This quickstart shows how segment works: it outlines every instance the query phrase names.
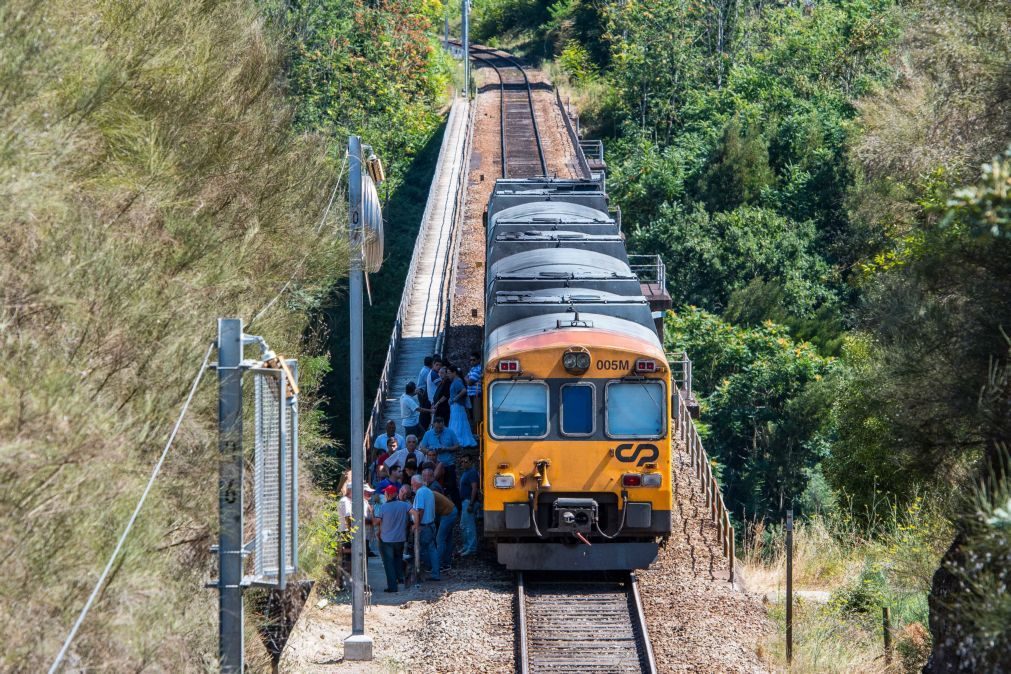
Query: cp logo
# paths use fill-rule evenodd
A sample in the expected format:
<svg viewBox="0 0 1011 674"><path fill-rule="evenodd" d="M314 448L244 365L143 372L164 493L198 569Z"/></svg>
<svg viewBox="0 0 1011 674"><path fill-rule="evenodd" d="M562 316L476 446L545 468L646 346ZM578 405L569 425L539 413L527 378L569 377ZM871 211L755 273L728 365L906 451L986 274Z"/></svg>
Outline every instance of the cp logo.
<svg viewBox="0 0 1011 674"><path fill-rule="evenodd" d="M641 466L647 463L656 461L659 457L659 450L657 446L649 443L642 443L634 446L630 443L625 443L617 446L615 452L615 456L619 461L629 463L636 463L637 466Z"/></svg>

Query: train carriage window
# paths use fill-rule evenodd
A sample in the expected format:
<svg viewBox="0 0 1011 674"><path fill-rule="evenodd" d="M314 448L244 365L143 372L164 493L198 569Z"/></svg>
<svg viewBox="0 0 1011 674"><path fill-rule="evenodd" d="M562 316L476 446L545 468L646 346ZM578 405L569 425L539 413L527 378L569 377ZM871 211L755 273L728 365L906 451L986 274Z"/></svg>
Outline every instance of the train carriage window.
<svg viewBox="0 0 1011 674"><path fill-rule="evenodd" d="M561 399L560 422L562 434L569 435L585 436L593 434L595 417L594 394L594 388L592 384L580 383L578 384L564 384L561 388Z"/></svg>
<svg viewBox="0 0 1011 674"><path fill-rule="evenodd" d="M611 382L606 385L606 408L605 423L608 436L616 438L658 438L664 436L665 408L664 383L657 381L642 381L640 382Z"/></svg>
<svg viewBox="0 0 1011 674"><path fill-rule="evenodd" d="M490 391L490 431L492 436L500 439L543 438L548 434L548 386L543 382L528 382L498 381L491 384Z"/></svg>

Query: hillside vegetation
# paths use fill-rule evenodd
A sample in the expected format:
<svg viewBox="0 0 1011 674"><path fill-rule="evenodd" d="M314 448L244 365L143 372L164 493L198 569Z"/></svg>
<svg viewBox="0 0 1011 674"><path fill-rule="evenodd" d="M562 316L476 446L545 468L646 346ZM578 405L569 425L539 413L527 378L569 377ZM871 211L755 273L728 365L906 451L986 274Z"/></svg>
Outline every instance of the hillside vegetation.
<svg viewBox="0 0 1011 674"><path fill-rule="evenodd" d="M306 84L314 80L306 59L340 61L327 86L338 88L363 74L342 36L366 42L382 33L383 26L341 24L322 35L320 5L313 23L279 5L248 0L115 2L13 1L0 5L0 388L0 538L3 558L0 670L45 672L78 614L144 486L222 316L241 316L281 354L302 358L303 448L311 466L325 440L314 393L328 364L318 330L308 331L309 317L347 267L342 189L327 212L339 174L347 130L373 131L380 149L396 147L391 132L420 117L412 133L423 142L434 126L435 92L418 77L437 77L434 65L410 63L381 80L398 95L354 101L327 109L328 125L317 122ZM212 574L210 554L217 512L216 376L209 372L128 544L71 649L67 663L79 669L185 671L214 669L216 657L216 594L202 585ZM401 64L400 51L428 53L425 45L387 44L389 59ZM311 520L319 498L306 483L303 514ZM393 16L421 13L422 3L402 2ZM251 631L246 640L252 654L260 647Z"/></svg>
<svg viewBox="0 0 1011 674"><path fill-rule="evenodd" d="M789 506L805 521L809 568L798 569L807 587L835 592L828 606L802 612L799 666L810 671L880 669L880 606L894 607L903 658L892 667L918 670L934 647L931 672L960 667L982 671L1011 660L1010 606L1004 589L1009 571L1007 455L1011 430L1007 368L1011 327L1011 215L1008 196L1011 128L1011 5L980 0L830 0L771 2L764 0L614 0L477 0L474 13L476 39L509 46L552 69L581 113L584 130L606 140L610 192L622 210L632 249L664 256L676 309L667 319L667 348L691 355L707 444L755 577L771 583L782 570L782 519ZM780 637L762 647L772 665L783 664Z"/></svg>

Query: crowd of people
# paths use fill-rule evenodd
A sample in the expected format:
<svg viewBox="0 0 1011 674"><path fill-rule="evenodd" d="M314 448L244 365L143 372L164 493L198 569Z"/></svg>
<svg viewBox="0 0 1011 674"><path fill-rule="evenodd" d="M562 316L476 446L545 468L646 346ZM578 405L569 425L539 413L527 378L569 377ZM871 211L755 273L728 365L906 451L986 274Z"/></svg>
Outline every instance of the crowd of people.
<svg viewBox="0 0 1011 674"><path fill-rule="evenodd" d="M439 581L445 571L451 568L455 556L465 557L477 553L477 518L480 513L480 480L476 428L480 421L482 368L480 353L471 353L466 373L437 354L426 358L415 381L407 382L400 400L402 434L393 418L386 422L385 431L374 439L363 499L369 556L381 556L386 578L386 592L396 592L405 581L416 554L429 581ZM338 509L341 531L349 531L353 527L351 479L347 475ZM456 548L457 528L460 534L460 546Z"/></svg>

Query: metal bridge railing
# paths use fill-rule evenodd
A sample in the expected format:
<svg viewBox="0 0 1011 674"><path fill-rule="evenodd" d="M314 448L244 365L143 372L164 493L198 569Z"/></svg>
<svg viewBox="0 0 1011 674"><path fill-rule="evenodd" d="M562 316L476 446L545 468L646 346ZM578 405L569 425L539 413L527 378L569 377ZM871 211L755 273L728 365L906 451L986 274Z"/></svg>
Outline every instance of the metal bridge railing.
<svg viewBox="0 0 1011 674"><path fill-rule="evenodd" d="M469 169L473 138L469 131L473 128L477 105L470 105L465 130L465 137L457 188L457 200L453 217L450 245L447 249L447 270L440 296L439 309L436 325L440 326L434 352L442 354L444 349L446 335L452 315L452 310L456 287L456 275L455 271L458 267L459 249L462 236L466 197L466 187L469 176Z"/></svg>
<svg viewBox="0 0 1011 674"><path fill-rule="evenodd" d="M665 265L662 259L659 255L646 254L628 254L630 268L639 279L641 283L658 284L661 288L666 289L666 272Z"/></svg>
<svg viewBox="0 0 1011 674"><path fill-rule="evenodd" d="M559 91L557 87L553 87L557 103L568 134L575 150L576 158L584 177L588 179L592 177L592 173L589 167L586 155L584 153L583 145L579 137L578 128L574 128L570 110L566 108L561 99ZM602 142L601 144L601 157L603 151ZM576 120L578 126L578 116Z"/></svg>
<svg viewBox="0 0 1011 674"><path fill-rule="evenodd" d="M668 363L671 369L672 378L677 385L677 388L683 392L687 400L693 400L692 381L692 363L686 352L676 352L671 354L667 354Z"/></svg>
<svg viewBox="0 0 1011 674"><path fill-rule="evenodd" d="M676 433L688 450L694 475L700 481L700 491L705 496L706 506L710 518L717 528L717 534L722 546L723 555L728 559L729 571L729 582L733 583L735 579L735 553L734 528L731 523L729 512L725 505L721 490L712 472L712 464L702 444L700 436L689 409L691 373L691 363L686 354L681 354L682 381L688 383L683 388L680 381L676 393ZM672 364L672 369L679 363L676 359Z"/></svg>
<svg viewBox="0 0 1011 674"><path fill-rule="evenodd" d="M587 160L604 161L604 148L603 141L599 140L587 140L579 139L579 146Z"/></svg>
<svg viewBox="0 0 1011 674"><path fill-rule="evenodd" d="M428 239L430 229L429 224L432 200L428 199L410 262L402 296L389 342L384 365L377 387L377 391L366 428L364 438L367 458L369 456L374 429L380 428L382 423L384 401L389 392L394 369L409 305L421 254L422 243ZM435 325L440 327L445 310L445 282L440 292L437 315ZM469 113L470 106L466 105L463 109L468 116L463 132L469 139L469 131L472 117ZM443 169L445 157L440 154L434 173L437 177ZM466 179L466 164L461 168L458 188ZM458 110L454 107L447 122L447 133L453 121L452 117ZM456 206L461 203L458 197Z"/></svg>

